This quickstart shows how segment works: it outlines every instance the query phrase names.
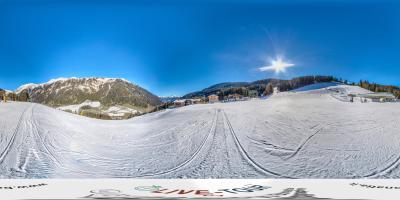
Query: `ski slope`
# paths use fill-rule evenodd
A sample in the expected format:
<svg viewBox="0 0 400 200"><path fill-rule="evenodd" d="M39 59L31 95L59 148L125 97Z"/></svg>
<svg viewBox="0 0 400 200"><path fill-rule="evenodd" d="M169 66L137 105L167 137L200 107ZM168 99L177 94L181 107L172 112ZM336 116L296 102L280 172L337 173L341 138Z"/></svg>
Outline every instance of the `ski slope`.
<svg viewBox="0 0 400 200"><path fill-rule="evenodd" d="M356 86L329 85L325 87L307 87L294 92L284 92L274 95L266 100L256 100L236 102L193 105L144 115L127 120L100 120L75 115L38 104L17 102L0 103L0 178L7 178L400 178L400 103L348 103L345 98L347 93L355 92L359 93L368 92Z"/></svg>

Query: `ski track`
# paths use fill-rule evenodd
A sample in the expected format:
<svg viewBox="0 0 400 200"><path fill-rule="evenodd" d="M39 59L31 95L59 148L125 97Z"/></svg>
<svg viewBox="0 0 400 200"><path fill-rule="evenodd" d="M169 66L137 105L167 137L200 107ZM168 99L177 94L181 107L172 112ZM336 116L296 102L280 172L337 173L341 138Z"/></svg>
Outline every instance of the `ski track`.
<svg viewBox="0 0 400 200"><path fill-rule="evenodd" d="M11 149L12 145L15 143L15 139L22 123L26 112L30 107L28 107L23 111L18 120L16 128L15 128L11 138L9 142L3 151L0 156L0 164L2 164L5 158L8 154Z"/></svg>
<svg viewBox="0 0 400 200"><path fill-rule="evenodd" d="M378 171L376 171L362 177L363 178L374 178L376 177L385 175L388 171L389 172L394 169L398 167L400 163L400 153L395 160L388 165L382 169Z"/></svg>
<svg viewBox="0 0 400 200"><path fill-rule="evenodd" d="M206 152L205 151L205 156L197 156L197 160L198 159L202 161L190 172L189 177L194 176L198 176L203 175L206 173L201 173L208 169L209 173L214 172L216 167L221 165L220 164L220 163L217 164L212 162L218 160L217 162L222 162L222 160L220 160L216 159L216 157L213 153L213 151L217 150L215 148L218 142L219 143L224 143L226 148L226 140L224 141L217 141L218 135L217 135L221 128L220 113L220 109L218 109L216 115L215 127L214 128L212 132L212 138L209 144L210 146Z"/></svg>
<svg viewBox="0 0 400 200"><path fill-rule="evenodd" d="M175 172L186 166L194 160L202 150L204 147L208 139L215 131L217 116L217 111L215 111L215 113L213 117L213 122L211 126L211 128L209 132L202 142L200 146L194 153L191 157L179 165L175 167L168 170L157 173L147 174L136 176L135 177L135 178L139 178L152 177L157 176L164 175Z"/></svg>
<svg viewBox="0 0 400 200"><path fill-rule="evenodd" d="M201 156L198 156L197 161L193 167L188 169L190 171L183 170L178 177L185 177L190 178L194 177L211 178L221 178L229 176L234 177L259 177L265 174L258 170L245 159L235 144L234 139L230 132L229 128L226 128L227 122L222 109L218 109L216 125L211 139L208 145L208 149L203 152Z"/></svg>
<svg viewBox="0 0 400 200"><path fill-rule="evenodd" d="M296 149L293 153L286 158L284 159L286 160L290 159L297 155L300 151L311 139L322 131L325 127L321 127L323 128L320 128L316 131L307 137Z"/></svg>
<svg viewBox="0 0 400 200"><path fill-rule="evenodd" d="M260 145L265 145L261 147L264 148L268 150L275 151L276 151L293 152L295 150L287 148L275 145L276 144L268 143L268 142L264 140L260 140L252 138L248 136L246 137L251 140L251 141Z"/></svg>
<svg viewBox="0 0 400 200"><path fill-rule="evenodd" d="M226 121L228 125L230 132L234 139L238 149L239 149L243 157L255 168L268 175L271 175L276 176L282 178L288 178L292 179L293 177L286 176L270 170L265 168L259 164L253 159L249 156L249 155L245 150L238 139L234 130L225 112L223 111L224 118Z"/></svg>
<svg viewBox="0 0 400 200"><path fill-rule="evenodd" d="M34 112L34 106L32 109L31 120L31 122L34 128L33 131L36 144L37 147L42 146L44 149L46 153L50 158L53 161L59 166L62 166L61 162L57 159L57 157L54 153L54 152L50 150L47 146L47 144L44 140L40 133L39 134L38 127L39 127L36 120L35 121ZM39 144L37 144L37 141L39 141Z"/></svg>

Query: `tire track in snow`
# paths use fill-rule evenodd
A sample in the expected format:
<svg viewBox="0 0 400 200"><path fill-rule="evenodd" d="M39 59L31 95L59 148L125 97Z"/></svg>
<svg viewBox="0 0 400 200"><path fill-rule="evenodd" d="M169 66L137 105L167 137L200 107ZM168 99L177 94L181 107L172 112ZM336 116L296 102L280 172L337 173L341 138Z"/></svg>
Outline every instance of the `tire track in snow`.
<svg viewBox="0 0 400 200"><path fill-rule="evenodd" d="M31 159L32 155L41 162L40 156L39 155L37 151L38 147L37 142L37 137L36 139L35 134L37 131L37 124L35 123L34 116L34 108L36 107L36 103L29 107L30 111L30 114L27 113L23 122L24 126L23 134L28 134L22 145L22 149L20 151L18 155L19 159L18 164L18 169L23 172L26 173L26 168Z"/></svg>
<svg viewBox="0 0 400 200"><path fill-rule="evenodd" d="M325 127L322 127L320 128L309 136L299 145L293 153L293 154L290 155L286 158L284 159L286 160L290 159L298 154L303 147L315 136L322 131Z"/></svg>
<svg viewBox="0 0 400 200"><path fill-rule="evenodd" d="M50 158L54 162L59 166L62 166L61 162L58 160L52 151L50 151L43 139L43 138L38 132L38 127L39 127L35 119L34 114L34 107L32 107L31 112L31 119L30 121L33 127L32 130L34 134L34 141L36 142L36 146L39 147L39 146L37 143L37 141L40 141L41 146L43 146L44 150L48 153L46 153ZM34 130L36 131L33 131Z"/></svg>
<svg viewBox="0 0 400 200"><path fill-rule="evenodd" d="M32 149L35 151L32 151L33 155L39 160L40 168L34 170L40 170L39 174L43 174L43 170L44 170L48 171L51 167L51 163L53 163L59 167L65 169L70 170L70 172L72 172L82 174L90 174L92 173L81 170L77 169L66 168L62 163L57 157L56 155L48 146L55 148L51 143L46 143L45 139L43 138L39 132L38 126L39 127L40 127L36 119L34 112L34 110L37 105L33 105L31 112L31 117L29 121L33 128L32 129L33 133L32 137L34 138L35 145L38 151L40 151L40 154L37 153L35 149ZM45 159L45 163L43 160L44 157L40 155L46 155Z"/></svg>
<svg viewBox="0 0 400 200"><path fill-rule="evenodd" d="M202 142L200 146L190 158L179 165L175 167L165 171L156 173L140 175L139 176L135 176L135 178L153 177L156 176L163 175L178 171L180 169L192 162L198 155L202 150L207 142L211 135L214 134L216 126L217 114L218 114L216 110L213 117L213 120L210 131L209 132L206 137Z"/></svg>
<svg viewBox="0 0 400 200"><path fill-rule="evenodd" d="M247 136L245 136L249 139L254 143L264 145L264 146L260 147L266 149L273 151L279 151L292 152L295 150L287 148L283 147L270 143L266 142L268 141L263 140L255 139L251 137Z"/></svg>
<svg viewBox="0 0 400 200"><path fill-rule="evenodd" d="M16 128L15 128L11 138L9 142L3 151L0 156L0 164L2 164L4 160L4 159L8 154L11 149L11 148L15 142L15 139L18 132L23 121L23 119L27 110L32 107L30 106L29 106L22 112L18 120Z"/></svg>
<svg viewBox="0 0 400 200"><path fill-rule="evenodd" d="M265 168L259 164L252 158L249 155L245 150L241 144L230 122L225 111L222 110L224 117L228 125L230 132L233 137L237 147L241 153L244 158L256 169L264 173L269 175L273 175L282 178L286 178L293 179L293 177L286 176L270 170Z"/></svg>
<svg viewBox="0 0 400 200"><path fill-rule="evenodd" d="M397 167L400 163L400 155L398 155L396 159L388 165L382 169L371 173L362 177L363 178L369 178L378 177L376 176L387 174L385 173L389 172Z"/></svg>
<svg viewBox="0 0 400 200"><path fill-rule="evenodd" d="M33 115L35 104L33 104L29 109L25 115L22 124L24 125L20 127L21 136L25 135L25 139L21 140L21 144L16 148L18 153L16 162L17 170L16 172L21 173L20 176L35 175L34 170L36 171L48 168L47 164L43 163L37 151L39 149L37 143L37 139L34 133L37 132L37 126L34 121ZM33 162L34 166L30 166L31 163L32 159L36 159L40 162ZM37 168L36 164L40 163L42 167ZM34 171L31 170L26 169L30 167L33 168Z"/></svg>
<svg viewBox="0 0 400 200"><path fill-rule="evenodd" d="M225 125L226 124L224 120L220 108L218 110L215 130L214 128L212 139L210 139L210 146L207 151L200 157L201 159L199 163L188 173L184 173L184 177L206 178L220 178L224 173L228 172L232 172L232 166L231 162L233 157L229 157L229 149L228 138L229 136L226 130ZM247 161L242 158L245 163Z"/></svg>
<svg viewBox="0 0 400 200"><path fill-rule="evenodd" d="M172 130L180 129L180 128L184 127L187 123L191 121L192 120L188 120L186 121L185 121L175 126L171 127L168 128L163 130L160 132L154 135L150 135L150 136L144 138L140 138L134 141L137 143L140 142L142 143L142 141L150 140L150 139L159 137L165 135L169 134L170 133L166 133ZM137 144L131 144L133 145L137 145ZM142 146L140 145L138 145L138 146Z"/></svg>
<svg viewBox="0 0 400 200"><path fill-rule="evenodd" d="M21 143L16 149L20 150L18 151L16 164L18 169L18 172L21 172L26 173L26 167L29 161L31 152L30 147L31 147L33 138L32 139L31 131L29 134L24 137L24 139L22 139ZM27 123L27 120L25 119L23 120L24 128L22 134L24 135L26 134L28 130L32 130L32 128L31 124Z"/></svg>
<svg viewBox="0 0 400 200"><path fill-rule="evenodd" d="M26 172L26 167L29 161L31 153L31 150L29 149L27 154L26 157L25 157L23 162L19 164L19 169L24 172Z"/></svg>

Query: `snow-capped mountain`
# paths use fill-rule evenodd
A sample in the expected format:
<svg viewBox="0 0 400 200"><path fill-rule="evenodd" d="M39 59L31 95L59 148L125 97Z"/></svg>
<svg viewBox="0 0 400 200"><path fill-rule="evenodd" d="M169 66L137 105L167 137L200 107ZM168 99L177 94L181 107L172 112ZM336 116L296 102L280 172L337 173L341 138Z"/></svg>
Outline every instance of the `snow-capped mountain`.
<svg viewBox="0 0 400 200"><path fill-rule="evenodd" d="M159 98L141 87L121 78L97 78L93 77L89 78L74 78L63 78L53 79L45 83L37 84L32 83L23 85L16 90L17 95L18 94L25 92L30 94L31 101L52 106L62 106L75 104L79 104L87 100L98 101L103 105L129 105L137 107L142 107L155 106L161 103Z"/></svg>
<svg viewBox="0 0 400 200"><path fill-rule="evenodd" d="M0 88L0 91L4 91L5 95L6 94L12 93L12 91L5 89Z"/></svg>
<svg viewBox="0 0 400 200"><path fill-rule="evenodd" d="M161 96L158 98L160 98L162 102L167 103L168 102L172 102L182 97L176 96Z"/></svg>

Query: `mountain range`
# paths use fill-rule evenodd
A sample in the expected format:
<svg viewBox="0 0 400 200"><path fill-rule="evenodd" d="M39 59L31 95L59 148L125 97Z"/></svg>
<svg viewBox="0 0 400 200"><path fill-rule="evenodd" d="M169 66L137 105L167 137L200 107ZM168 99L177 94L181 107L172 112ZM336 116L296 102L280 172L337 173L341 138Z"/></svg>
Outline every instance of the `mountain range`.
<svg viewBox="0 0 400 200"><path fill-rule="evenodd" d="M160 99L158 97L137 85L134 84L124 79L116 78L60 78L56 79L53 79L46 83L38 84L27 84L20 87L15 91L17 95L25 92L28 93L32 102L40 103L55 107L81 103L87 100L98 101L103 105L109 106L119 104L123 105L126 104L141 107L155 106L161 103Z"/></svg>
<svg viewBox="0 0 400 200"><path fill-rule="evenodd" d="M160 98L141 87L121 78L100 78L96 77L84 78L71 78L63 78L53 79L45 83L37 84L31 83L20 86L15 92L7 94L9 100L29 101L46 105L62 110L70 112L95 118L106 119L124 119L152 111L156 106L161 104Z"/></svg>

